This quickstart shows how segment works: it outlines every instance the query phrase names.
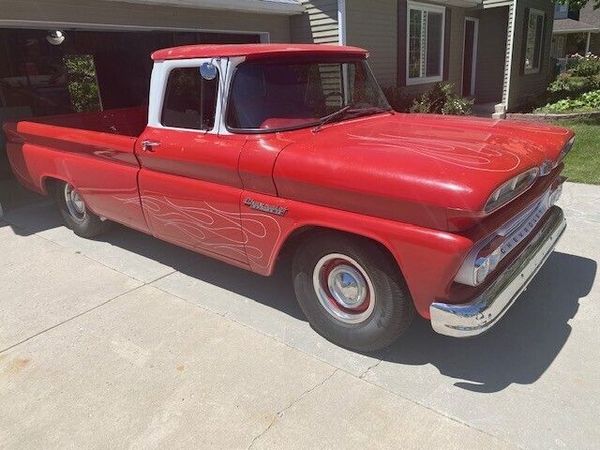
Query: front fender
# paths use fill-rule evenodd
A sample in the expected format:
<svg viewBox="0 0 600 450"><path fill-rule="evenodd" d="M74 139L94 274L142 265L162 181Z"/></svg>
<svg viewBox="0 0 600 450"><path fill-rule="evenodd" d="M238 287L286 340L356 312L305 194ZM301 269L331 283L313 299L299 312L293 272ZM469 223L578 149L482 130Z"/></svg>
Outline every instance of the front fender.
<svg viewBox="0 0 600 450"><path fill-rule="evenodd" d="M288 239L295 231L305 227L316 227L330 229L353 234L374 240L387 248L397 262L398 266L406 281L417 310L424 317L429 318L429 306L436 299L447 298L449 288L463 260L474 244L469 238L451 233L310 204L244 191L241 200L241 224L247 240L246 247L251 270L269 276L273 271L276 259Z"/></svg>

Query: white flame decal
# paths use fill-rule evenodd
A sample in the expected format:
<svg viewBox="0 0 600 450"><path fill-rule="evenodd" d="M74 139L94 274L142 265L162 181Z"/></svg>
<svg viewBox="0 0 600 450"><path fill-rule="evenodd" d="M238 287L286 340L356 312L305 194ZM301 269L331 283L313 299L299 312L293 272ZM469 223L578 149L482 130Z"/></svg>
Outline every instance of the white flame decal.
<svg viewBox="0 0 600 450"><path fill-rule="evenodd" d="M185 244L193 248L204 249L243 261L247 258L251 265L266 270L271 264L282 233L281 228L276 219L267 214L255 213L244 213L221 210L207 202L200 202L201 206L191 206L179 204L159 194L146 194L141 196L142 206L150 220L158 224L164 229L173 229L173 236L187 236ZM126 204L139 204L141 197L124 197L115 196L114 198ZM267 255L262 249L268 249Z"/></svg>

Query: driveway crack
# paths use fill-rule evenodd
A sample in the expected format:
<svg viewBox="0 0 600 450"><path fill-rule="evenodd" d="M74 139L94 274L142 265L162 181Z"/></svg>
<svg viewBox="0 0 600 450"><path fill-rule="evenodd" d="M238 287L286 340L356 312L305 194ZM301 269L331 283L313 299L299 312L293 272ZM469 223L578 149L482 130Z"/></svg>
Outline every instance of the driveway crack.
<svg viewBox="0 0 600 450"><path fill-rule="evenodd" d="M77 314L59 322L32 335L3 349L0 349L0 354L8 351L43 334L54 329L70 322L74 320L90 313L110 303L115 300L141 288L146 285L142 284L127 290L96 305Z"/></svg>
<svg viewBox="0 0 600 450"><path fill-rule="evenodd" d="M271 421L267 427L261 432L253 438L250 444L247 448L250 449L264 436L265 436L277 421L277 419L283 417L286 411L291 408L306 396L317 389L325 384L329 380L340 370L336 368L333 372L316 384L303 392L291 402L286 406L277 412L273 417Z"/></svg>
<svg viewBox="0 0 600 450"><path fill-rule="evenodd" d="M371 365L364 371L359 375L359 379L364 380L368 373L373 370L381 364L383 360L378 360L377 362Z"/></svg>

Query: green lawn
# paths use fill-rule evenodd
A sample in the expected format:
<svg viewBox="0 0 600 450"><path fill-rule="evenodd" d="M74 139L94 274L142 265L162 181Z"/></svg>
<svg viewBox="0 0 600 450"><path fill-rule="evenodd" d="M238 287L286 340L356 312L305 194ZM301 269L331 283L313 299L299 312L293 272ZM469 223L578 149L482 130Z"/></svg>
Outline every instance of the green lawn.
<svg viewBox="0 0 600 450"><path fill-rule="evenodd" d="M600 120L596 119L595 120L575 121L563 121L559 125L572 129L576 134L576 138L574 147L565 159L565 169L563 173L571 181L594 184L600 184Z"/></svg>

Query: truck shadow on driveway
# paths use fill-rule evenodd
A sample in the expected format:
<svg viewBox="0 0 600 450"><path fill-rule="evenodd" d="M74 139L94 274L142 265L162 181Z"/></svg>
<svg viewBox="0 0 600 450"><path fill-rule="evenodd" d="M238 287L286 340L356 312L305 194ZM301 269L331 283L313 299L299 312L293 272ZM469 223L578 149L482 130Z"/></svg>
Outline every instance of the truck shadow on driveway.
<svg viewBox="0 0 600 450"><path fill-rule="evenodd" d="M487 393L500 391L514 383L527 384L535 382L550 366L569 338L571 331L569 321L577 312L580 299L590 292L596 276L597 263L590 259L555 251L527 289L498 324L485 335L459 340L435 334L426 320L417 318L407 333L389 349L368 356L403 365L434 365L442 375L461 380L455 383L457 387L476 392ZM97 240L157 261L186 275L248 298L300 320L305 319L295 299L288 270L290 261L283 260L272 278L267 278L242 270L163 242L135 231L116 226L114 230ZM60 218L50 203L37 203L11 212L6 218L17 235L28 235L61 226Z"/></svg>
<svg viewBox="0 0 600 450"><path fill-rule="evenodd" d="M462 381L456 382L455 386L475 392L490 393L502 390L513 383L530 384L536 381L546 370L558 355L568 339L572 329L568 321L577 313L580 298L584 297L591 291L597 270L597 263L590 259L555 251L550 257L526 290L496 326L484 335L460 340L435 334L427 321L418 318L404 338L378 356L384 360L404 364L416 365L433 364L442 374Z"/></svg>

